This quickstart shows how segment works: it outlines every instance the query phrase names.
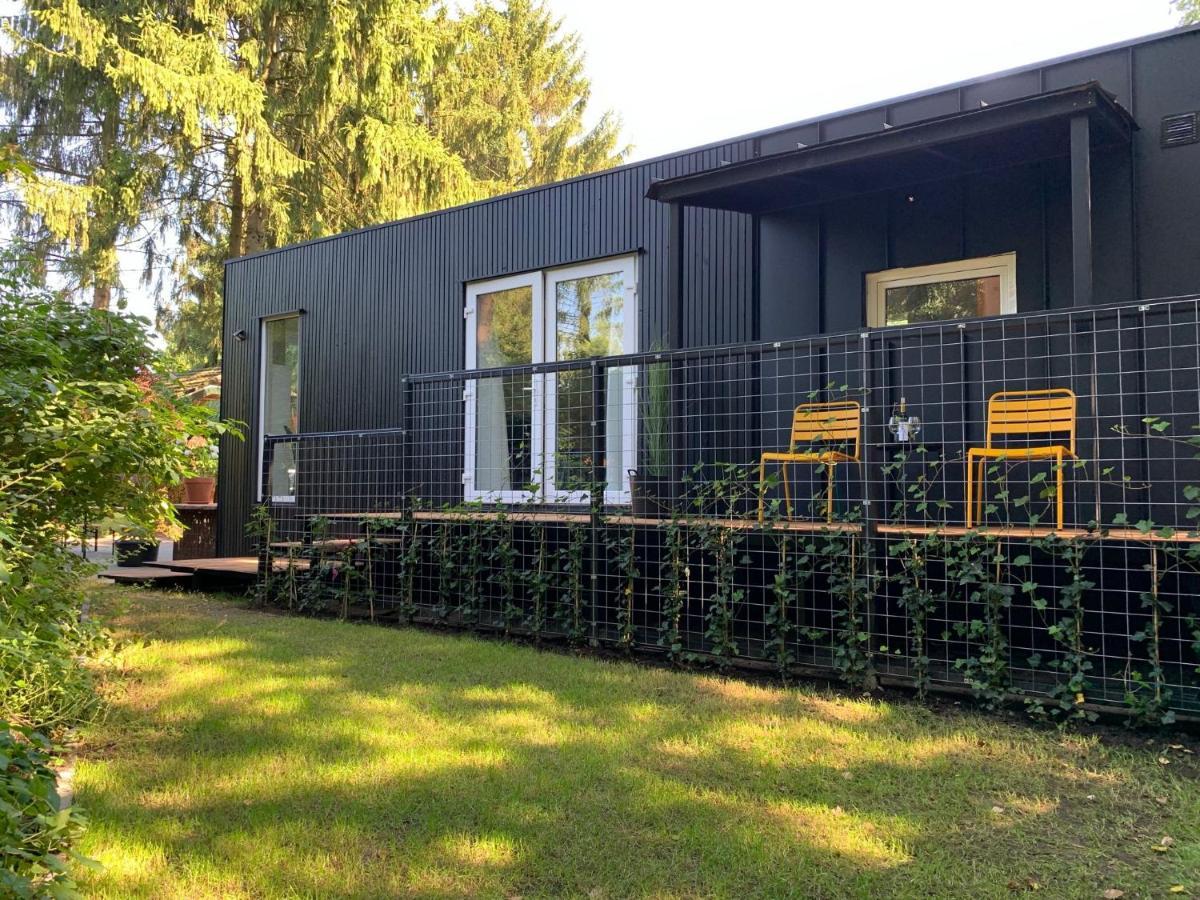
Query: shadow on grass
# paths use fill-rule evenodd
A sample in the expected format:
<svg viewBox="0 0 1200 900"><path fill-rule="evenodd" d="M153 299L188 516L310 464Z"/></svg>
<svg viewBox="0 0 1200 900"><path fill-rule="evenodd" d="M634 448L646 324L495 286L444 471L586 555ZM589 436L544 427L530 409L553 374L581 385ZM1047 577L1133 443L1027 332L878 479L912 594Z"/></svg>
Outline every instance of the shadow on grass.
<svg viewBox="0 0 1200 900"><path fill-rule="evenodd" d="M80 771L78 786L96 824L91 849L110 869L94 886L113 895L576 895L853 896L870 894L999 896L1031 883L1059 886L1058 895L1090 896L1121 879L1161 877L1161 859L1113 858L1112 848L1142 840L1157 823L1144 786L1124 767L1088 759L1053 738L982 718L943 719L933 712L545 653L472 638L258 615L200 598L151 597L130 617L134 628L161 639L134 654L136 678L101 736L114 744Z"/></svg>

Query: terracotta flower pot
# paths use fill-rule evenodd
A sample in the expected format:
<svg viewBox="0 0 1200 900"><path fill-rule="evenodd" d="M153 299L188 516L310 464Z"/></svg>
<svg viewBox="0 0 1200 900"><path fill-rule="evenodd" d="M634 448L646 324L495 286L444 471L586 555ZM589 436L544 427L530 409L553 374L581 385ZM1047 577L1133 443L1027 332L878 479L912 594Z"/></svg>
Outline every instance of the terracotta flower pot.
<svg viewBox="0 0 1200 900"><path fill-rule="evenodd" d="M183 480L184 494L184 502L190 504L210 504L214 502L216 483L216 479L212 477L192 477Z"/></svg>

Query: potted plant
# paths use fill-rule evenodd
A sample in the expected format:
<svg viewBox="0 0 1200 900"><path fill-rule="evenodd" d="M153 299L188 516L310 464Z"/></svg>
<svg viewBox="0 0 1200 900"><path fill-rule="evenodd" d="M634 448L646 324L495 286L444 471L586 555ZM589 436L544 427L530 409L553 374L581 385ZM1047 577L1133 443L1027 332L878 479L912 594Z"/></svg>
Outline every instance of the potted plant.
<svg viewBox="0 0 1200 900"><path fill-rule="evenodd" d="M642 432L644 440L644 464L629 472L632 509L634 516L653 517L667 513L670 487L670 442L669 438L670 374L669 363L655 362L646 366L646 384L642 404Z"/></svg>
<svg viewBox="0 0 1200 900"><path fill-rule="evenodd" d="M214 502L215 497L217 466L218 461L216 445L201 437L194 437L188 440L188 446L192 475L183 479L183 502L189 504L210 504Z"/></svg>

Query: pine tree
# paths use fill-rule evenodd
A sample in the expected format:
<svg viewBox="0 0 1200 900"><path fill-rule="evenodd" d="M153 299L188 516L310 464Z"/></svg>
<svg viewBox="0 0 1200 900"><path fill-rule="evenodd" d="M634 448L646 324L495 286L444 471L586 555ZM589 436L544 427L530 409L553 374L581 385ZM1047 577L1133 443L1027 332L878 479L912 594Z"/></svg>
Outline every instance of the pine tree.
<svg viewBox="0 0 1200 900"><path fill-rule="evenodd" d="M580 43L538 2L514 0L500 9L485 2L465 14L451 16L437 0L360 0L351 4L294 0L30 0L24 24L8 32L14 47L0 80L8 140L35 165L33 175L8 176L19 197L17 220L27 239L68 261L79 285L93 284L97 300L116 284L116 247L136 238L153 266L165 243L175 244L173 294L161 310L159 323L172 348L195 363L215 361L218 351L222 260L278 245L427 211L613 165L622 159L616 118L604 114L590 130L584 125L589 93Z"/></svg>
<svg viewBox="0 0 1200 900"><path fill-rule="evenodd" d="M423 115L432 130L461 155L469 171L494 192L509 191L571 177L619 164L629 150L619 147L619 119L607 112L588 130L584 123L590 92L579 35L562 32L562 21L554 18L545 5L527 0L512 0L500 8L484 3L455 23L436 77L425 84Z"/></svg>
<svg viewBox="0 0 1200 900"><path fill-rule="evenodd" d="M0 58L0 87L5 121L0 140L14 147L29 162L27 167L10 178L20 202L8 197L11 223L28 244L44 278L49 269L63 277L69 287L90 290L93 307L109 308L113 290L121 285L117 265L117 243L132 236L140 222L142 209L161 182L164 167L145 139L143 115L127 103L102 71L94 65L101 58L97 44L76 47L34 11L14 19L7 34L19 51ZM122 26L120 3L105 6L106 28Z"/></svg>

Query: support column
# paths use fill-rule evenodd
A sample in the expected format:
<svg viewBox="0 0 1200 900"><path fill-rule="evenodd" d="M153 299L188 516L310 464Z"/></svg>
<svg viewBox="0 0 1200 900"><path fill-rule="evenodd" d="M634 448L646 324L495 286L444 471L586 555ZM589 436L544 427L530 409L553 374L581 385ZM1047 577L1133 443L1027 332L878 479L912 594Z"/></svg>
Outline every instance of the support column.
<svg viewBox="0 0 1200 900"><path fill-rule="evenodd" d="M1079 114L1070 119L1070 146L1073 300L1073 306L1087 306L1093 302L1093 255L1090 141L1090 124L1087 114Z"/></svg>
<svg viewBox="0 0 1200 900"><path fill-rule="evenodd" d="M668 349L677 350L684 347L684 206L678 202L669 204L668 253L668 273L664 336L664 344ZM681 355L673 359L670 366L670 394L668 422L670 454L670 492L678 510L682 508L684 478L687 471L686 434L686 406L687 362Z"/></svg>
<svg viewBox="0 0 1200 900"><path fill-rule="evenodd" d="M683 250L684 236L684 208L681 203L675 202L669 205L668 244L668 270L666 308L664 312L665 324L663 337L665 346L670 349L680 349L683 345L683 311L684 307L683 288L684 254Z"/></svg>

